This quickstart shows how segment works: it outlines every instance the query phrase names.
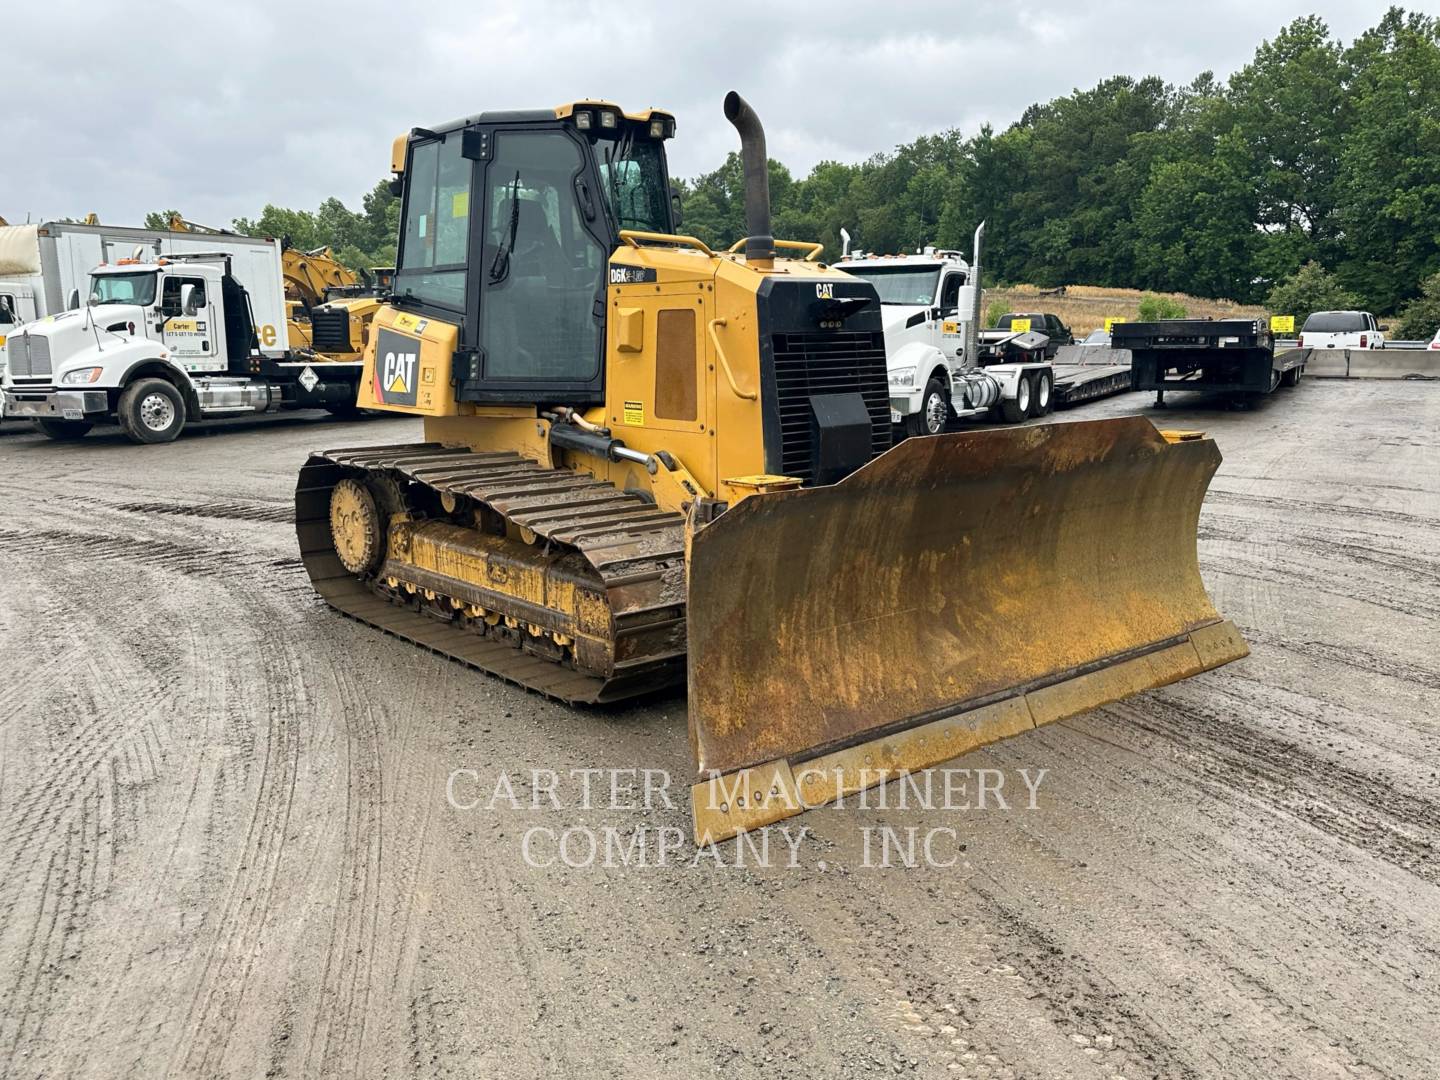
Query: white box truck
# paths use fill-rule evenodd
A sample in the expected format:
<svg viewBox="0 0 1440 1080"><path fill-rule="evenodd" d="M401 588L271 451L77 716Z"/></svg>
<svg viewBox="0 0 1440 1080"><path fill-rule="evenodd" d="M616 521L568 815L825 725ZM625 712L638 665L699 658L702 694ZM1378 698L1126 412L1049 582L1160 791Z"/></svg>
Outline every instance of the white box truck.
<svg viewBox="0 0 1440 1080"><path fill-rule="evenodd" d="M340 413L353 411L362 364L293 356L289 349L280 243L273 240L226 235L173 233L65 223L0 229L0 300L17 318L4 332L2 382L6 418L34 420L52 439L80 438L97 422L113 418L136 443L172 441L190 420L288 408L326 408Z"/></svg>

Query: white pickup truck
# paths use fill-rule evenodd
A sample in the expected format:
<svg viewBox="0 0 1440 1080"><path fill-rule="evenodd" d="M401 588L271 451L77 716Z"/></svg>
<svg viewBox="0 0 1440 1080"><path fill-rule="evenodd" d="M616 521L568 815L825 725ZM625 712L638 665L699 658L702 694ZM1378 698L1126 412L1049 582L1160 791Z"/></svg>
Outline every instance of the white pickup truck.
<svg viewBox="0 0 1440 1080"><path fill-rule="evenodd" d="M1379 349L1384 347L1386 326L1378 324L1373 314L1365 311L1322 311L1309 314L1302 327L1298 347L1310 349Z"/></svg>

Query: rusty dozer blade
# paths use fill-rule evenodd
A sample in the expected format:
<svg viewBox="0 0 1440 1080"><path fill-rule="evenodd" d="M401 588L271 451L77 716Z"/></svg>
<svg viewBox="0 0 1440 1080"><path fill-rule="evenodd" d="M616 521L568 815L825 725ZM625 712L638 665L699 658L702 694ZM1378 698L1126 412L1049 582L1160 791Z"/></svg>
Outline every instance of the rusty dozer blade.
<svg viewBox="0 0 1440 1080"><path fill-rule="evenodd" d="M1143 416L911 438L833 486L763 494L746 499L694 534L691 552L688 607L690 736L700 779L692 789L696 843L723 839L993 742L1245 656L1249 650L1232 624L1221 619L1205 592L1196 558L1199 507L1221 456L1212 439L1161 433Z"/></svg>

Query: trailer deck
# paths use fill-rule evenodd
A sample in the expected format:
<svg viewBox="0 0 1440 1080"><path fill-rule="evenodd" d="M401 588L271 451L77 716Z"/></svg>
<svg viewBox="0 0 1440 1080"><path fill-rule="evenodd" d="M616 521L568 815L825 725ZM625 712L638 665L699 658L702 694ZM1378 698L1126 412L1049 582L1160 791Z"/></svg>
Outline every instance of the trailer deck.
<svg viewBox="0 0 1440 1080"><path fill-rule="evenodd" d="M1132 390L1132 370L1129 365L1111 364L1102 365L1064 364L1053 364L1054 374L1053 394L1056 408L1066 408Z"/></svg>

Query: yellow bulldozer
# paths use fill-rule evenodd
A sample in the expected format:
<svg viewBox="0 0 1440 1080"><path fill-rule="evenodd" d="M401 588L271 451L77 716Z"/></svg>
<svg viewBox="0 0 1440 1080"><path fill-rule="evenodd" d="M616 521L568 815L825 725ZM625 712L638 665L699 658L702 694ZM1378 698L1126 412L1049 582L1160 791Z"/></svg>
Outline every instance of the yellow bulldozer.
<svg viewBox="0 0 1440 1080"><path fill-rule="evenodd" d="M367 280L337 260L328 246L307 251L297 248L287 239L282 239L282 273L285 285L288 340L292 348L310 355L317 361L354 362L359 360L371 319L380 308L393 276L393 268L375 268ZM178 212L171 212L166 226L172 231L221 235L227 232L184 219Z"/></svg>
<svg viewBox="0 0 1440 1080"><path fill-rule="evenodd" d="M288 331L292 347L313 352L322 360L352 362L359 360L370 322L382 304L392 271L385 269L374 270L368 281L338 261L329 247L303 251L286 242L282 251L282 269L285 282Z"/></svg>
<svg viewBox="0 0 1440 1080"><path fill-rule="evenodd" d="M724 252L682 233L665 159L674 116L587 100L545 110L485 113L398 137L391 159L405 202L392 297L377 313L365 352L360 407L424 417L424 442L314 453L298 476L295 522L304 564L319 594L340 612L566 703L605 703L688 682L695 842L718 841L1006 737L1246 656L1244 640L1213 608L1198 573L1196 533L1200 504L1221 456L1211 439L1159 430L1141 417L924 436L892 445L883 331L875 287L822 262L820 245L772 238L764 132L754 111L734 92L723 105L742 142L747 237Z"/></svg>

